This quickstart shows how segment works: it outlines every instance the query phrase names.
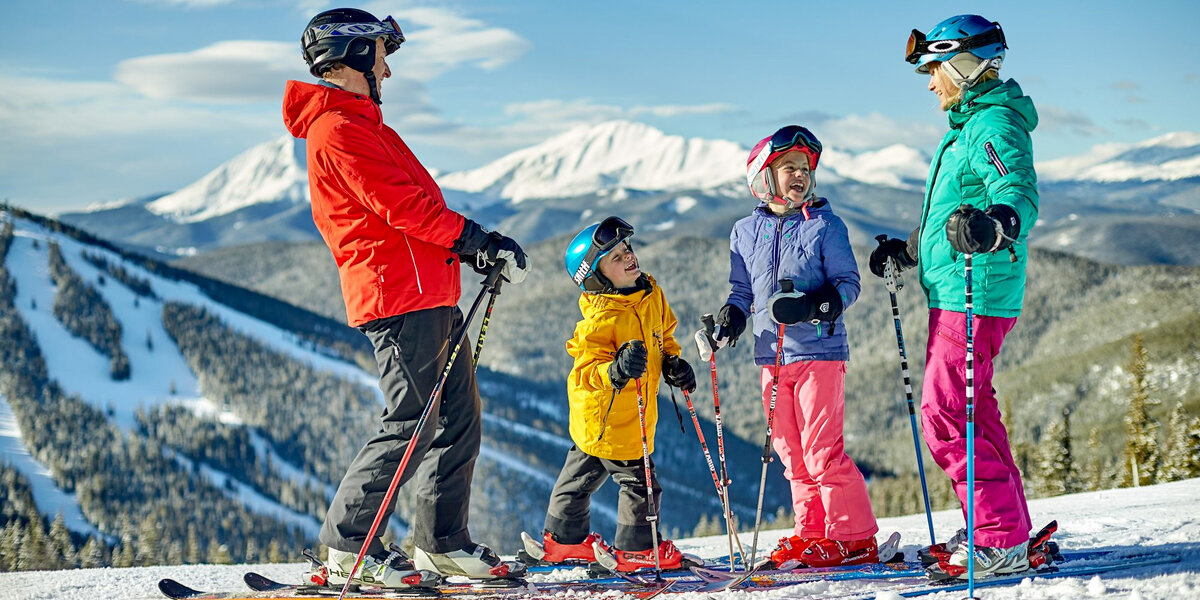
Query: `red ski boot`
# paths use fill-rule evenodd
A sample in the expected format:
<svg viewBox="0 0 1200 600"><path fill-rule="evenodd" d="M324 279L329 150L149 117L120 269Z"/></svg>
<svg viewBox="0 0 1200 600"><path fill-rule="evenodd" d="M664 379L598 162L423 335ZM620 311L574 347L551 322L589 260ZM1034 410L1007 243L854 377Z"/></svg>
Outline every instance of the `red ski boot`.
<svg viewBox="0 0 1200 600"><path fill-rule="evenodd" d="M776 569L788 569L800 566L804 561L803 553L813 543L822 538L808 538L794 535L781 538L769 558Z"/></svg>
<svg viewBox="0 0 1200 600"><path fill-rule="evenodd" d="M804 564L809 567L819 568L845 565L854 565L878 562L878 549L876 541L873 536L861 540L845 541L822 538L811 543L803 553L801 559Z"/></svg>
<svg viewBox="0 0 1200 600"><path fill-rule="evenodd" d="M648 568L653 570L656 566L654 551L650 549L635 551L612 549L611 553L616 560L616 572L629 572ZM671 540L663 540L658 547L659 559L657 566L664 570L682 569L684 556Z"/></svg>

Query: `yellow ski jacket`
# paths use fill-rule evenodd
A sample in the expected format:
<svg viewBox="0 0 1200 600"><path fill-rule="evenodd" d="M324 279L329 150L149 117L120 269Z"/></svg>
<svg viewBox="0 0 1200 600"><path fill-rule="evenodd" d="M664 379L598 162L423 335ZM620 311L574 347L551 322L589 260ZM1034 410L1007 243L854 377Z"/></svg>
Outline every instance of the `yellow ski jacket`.
<svg viewBox="0 0 1200 600"><path fill-rule="evenodd" d="M612 460L629 460L642 458L641 434L638 414L636 384L632 379L613 399L613 388L609 375L609 368L619 347L625 342L640 338L645 344L648 352L647 371L640 379L645 408L648 451L653 452L654 435L657 418L657 396L664 354L679 355L680 347L674 336L677 320L655 280L646 274L651 287L628 295L612 294L581 294L579 304L583 317L576 326L573 338L566 342L567 351L575 360L567 381L570 410L570 432L575 445L586 454Z"/></svg>

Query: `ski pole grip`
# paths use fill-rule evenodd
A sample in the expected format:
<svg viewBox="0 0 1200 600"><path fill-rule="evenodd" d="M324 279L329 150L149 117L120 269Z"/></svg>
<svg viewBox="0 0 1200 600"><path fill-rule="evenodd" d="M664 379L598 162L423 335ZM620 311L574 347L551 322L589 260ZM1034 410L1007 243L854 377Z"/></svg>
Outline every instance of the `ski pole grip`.
<svg viewBox="0 0 1200 600"><path fill-rule="evenodd" d="M492 268L488 273L485 279L482 283L483 287L488 289L495 293L499 293L500 284L502 280L501 277L506 261L503 259L499 259L494 263Z"/></svg>
<svg viewBox="0 0 1200 600"><path fill-rule="evenodd" d="M715 332L715 322L713 314L709 313L705 313L700 319L705 330L710 336Z"/></svg>
<svg viewBox="0 0 1200 600"><path fill-rule="evenodd" d="M889 237L885 234L880 234L876 236L875 237L875 238L880 245L885 242L888 238Z"/></svg>

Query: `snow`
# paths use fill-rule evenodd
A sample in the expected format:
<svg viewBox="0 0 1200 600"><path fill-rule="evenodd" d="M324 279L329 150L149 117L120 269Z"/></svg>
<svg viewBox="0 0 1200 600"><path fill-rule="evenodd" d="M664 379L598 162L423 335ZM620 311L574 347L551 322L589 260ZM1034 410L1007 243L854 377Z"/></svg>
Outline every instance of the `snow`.
<svg viewBox="0 0 1200 600"><path fill-rule="evenodd" d="M1174 180L1200 177L1200 132L1174 132L1135 144L1109 143L1095 146L1086 154L1054 160L1039 162L1036 166L1039 178L1045 181L1095 181L1100 182Z"/></svg>
<svg viewBox="0 0 1200 600"><path fill-rule="evenodd" d="M1199 597L1200 584L1200 478L1155 486L1094 492L1030 501L1033 522L1038 525L1057 518L1060 531L1054 536L1065 550L1143 548L1177 553L1183 560L1177 563L1110 572L1101 575L1042 580L1028 578L1017 585L976 589L976 597L987 600L1176 600ZM245 590L240 576L249 569L283 581L296 580L306 567L303 563L254 565L195 565L0 574L0 600L43 600L146 599L160 598L155 586L158 580L168 576L196 588L211 590ZM812 599L863 589L864 581L817 582L754 593L735 591L708 594L692 593L667 596L687 600L729 600L779 598ZM893 529L903 535L902 547L910 553L928 540L924 513L880 520L881 538ZM726 539L722 536L676 541L681 549L706 558L725 554ZM935 529L945 538L962 523L959 511L934 512ZM564 579L564 575L582 576L582 569L530 576L532 582ZM760 534L760 545L769 546L789 531L777 530ZM959 600L964 592L944 592L928 596L932 600ZM896 600L900 598L893 590L878 593L877 600ZM753 535L745 532L740 538L747 546Z"/></svg>

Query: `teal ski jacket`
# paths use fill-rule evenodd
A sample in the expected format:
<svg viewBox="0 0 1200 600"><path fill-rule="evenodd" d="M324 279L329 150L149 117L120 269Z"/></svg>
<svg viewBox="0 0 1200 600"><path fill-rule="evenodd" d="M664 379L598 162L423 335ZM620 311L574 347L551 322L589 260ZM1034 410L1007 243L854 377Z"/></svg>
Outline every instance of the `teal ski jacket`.
<svg viewBox="0 0 1200 600"><path fill-rule="evenodd" d="M918 265L921 283L927 295L930 307L965 313L965 262L961 253L954 251L946 236L945 227L949 217L960 205L966 203L983 210L995 204L1004 204L1014 209L1020 219L1019 243L1013 244L1014 261L1008 251L973 254L973 312L983 316L1017 317L1021 311L1025 287L1028 247L1026 240L1038 217L1038 197L1030 133L1037 126L1038 116L1031 99L1023 94L1018 84L1012 79L1006 81L992 80L980 83L965 92L962 101L948 111L950 129L941 142L930 166L920 224Z"/></svg>

